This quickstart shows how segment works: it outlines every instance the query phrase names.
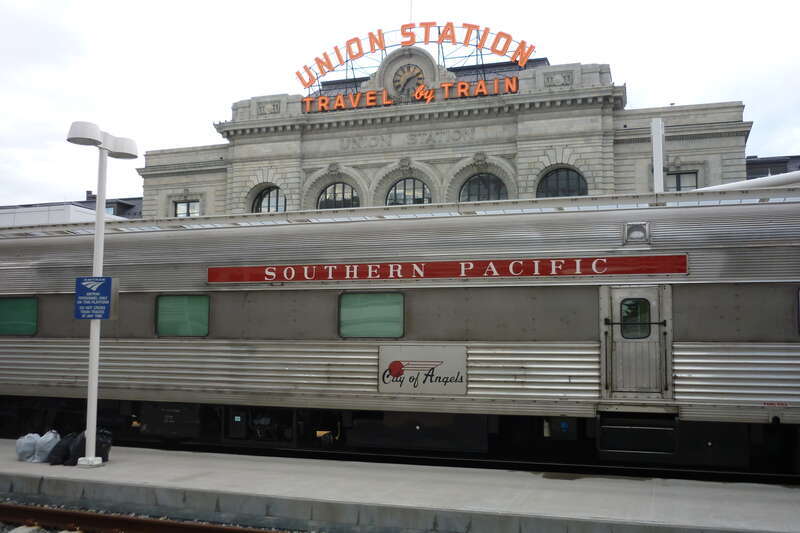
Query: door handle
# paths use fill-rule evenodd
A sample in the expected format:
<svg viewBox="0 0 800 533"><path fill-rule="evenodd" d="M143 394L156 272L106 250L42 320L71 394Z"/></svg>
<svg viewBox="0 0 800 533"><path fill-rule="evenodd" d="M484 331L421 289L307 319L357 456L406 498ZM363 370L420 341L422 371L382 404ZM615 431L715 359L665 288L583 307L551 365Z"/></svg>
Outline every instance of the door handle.
<svg viewBox="0 0 800 533"><path fill-rule="evenodd" d="M663 373L665 381L664 384L664 390L669 392L668 360L667 362L667 333L665 330L663 333L663 365L664 369Z"/></svg>
<svg viewBox="0 0 800 533"><path fill-rule="evenodd" d="M605 349L605 362L606 378L605 389L608 391L610 387L611 375L610 369L611 363L609 356L609 334L608 330L604 331Z"/></svg>

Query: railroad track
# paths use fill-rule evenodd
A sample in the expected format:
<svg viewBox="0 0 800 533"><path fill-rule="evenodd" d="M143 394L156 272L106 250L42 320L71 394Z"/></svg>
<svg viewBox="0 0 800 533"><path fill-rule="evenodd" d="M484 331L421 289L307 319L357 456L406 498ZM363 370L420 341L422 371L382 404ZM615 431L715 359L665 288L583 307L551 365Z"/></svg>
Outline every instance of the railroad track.
<svg viewBox="0 0 800 533"><path fill-rule="evenodd" d="M0 523L25 525L58 530L79 531L83 533L253 533L290 533L285 530L265 529L216 524L201 522L187 522L161 518L89 512L89 511L16 504L12 503L0 503Z"/></svg>

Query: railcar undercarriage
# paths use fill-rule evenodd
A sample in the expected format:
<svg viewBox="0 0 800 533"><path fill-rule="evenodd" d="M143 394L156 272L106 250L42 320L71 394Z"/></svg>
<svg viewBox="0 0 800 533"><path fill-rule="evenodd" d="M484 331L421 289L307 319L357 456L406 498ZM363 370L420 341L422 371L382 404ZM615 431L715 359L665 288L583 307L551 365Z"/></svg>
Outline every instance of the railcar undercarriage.
<svg viewBox="0 0 800 533"><path fill-rule="evenodd" d="M196 404L101 400L99 425L112 430L115 444L195 449L206 447L234 452L251 451L282 453L293 450L307 452L319 451L364 452L374 457L384 454L394 457L421 453L444 458L474 458L585 464L639 465L723 469L745 472L792 474L800 473L800 426L782 423L777 418L768 424L683 421L669 414L607 412L595 418L334 410L282 408L259 406ZM0 437L9 438L53 428L64 434L82 430L85 420L85 399L5 397L0 397Z"/></svg>

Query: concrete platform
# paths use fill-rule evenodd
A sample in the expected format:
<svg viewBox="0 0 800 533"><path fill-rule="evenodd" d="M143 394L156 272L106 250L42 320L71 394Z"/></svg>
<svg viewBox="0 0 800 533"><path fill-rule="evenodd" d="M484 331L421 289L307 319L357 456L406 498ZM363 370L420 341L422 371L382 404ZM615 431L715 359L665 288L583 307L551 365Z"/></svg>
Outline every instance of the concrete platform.
<svg viewBox="0 0 800 533"><path fill-rule="evenodd" d="M800 532L800 487L656 479L580 476L508 471L348 462L164 451L114 447L107 466L91 469L16 462L13 440L0 440L0 498L174 517L239 523L244 525L330 532L459 532L559 533L710 532Z"/></svg>

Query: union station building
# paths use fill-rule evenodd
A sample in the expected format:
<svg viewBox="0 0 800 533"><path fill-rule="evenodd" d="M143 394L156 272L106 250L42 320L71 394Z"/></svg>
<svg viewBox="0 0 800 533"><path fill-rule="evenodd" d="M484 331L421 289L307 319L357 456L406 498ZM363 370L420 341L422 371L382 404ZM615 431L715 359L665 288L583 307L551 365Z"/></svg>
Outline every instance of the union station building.
<svg viewBox="0 0 800 533"><path fill-rule="evenodd" d="M729 102L626 110L626 86L614 84L609 64L551 64L545 58L477 65L443 68L426 49L405 45L383 56L379 68L367 77L317 82L306 95L282 94L256 97L233 104L231 120L213 125L224 141L216 145L149 151L139 172L143 178L143 218L217 215L424 203L461 202L565 196L646 193L653 189L653 162L650 124L653 117L664 120L664 190L681 191L746 179L745 146L752 123L743 121L743 103Z"/></svg>

